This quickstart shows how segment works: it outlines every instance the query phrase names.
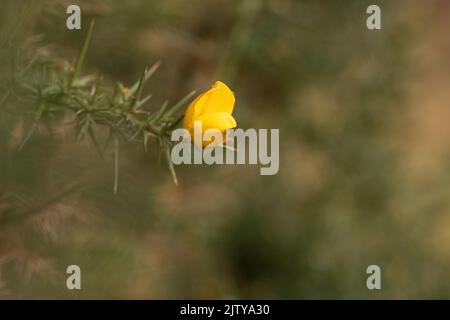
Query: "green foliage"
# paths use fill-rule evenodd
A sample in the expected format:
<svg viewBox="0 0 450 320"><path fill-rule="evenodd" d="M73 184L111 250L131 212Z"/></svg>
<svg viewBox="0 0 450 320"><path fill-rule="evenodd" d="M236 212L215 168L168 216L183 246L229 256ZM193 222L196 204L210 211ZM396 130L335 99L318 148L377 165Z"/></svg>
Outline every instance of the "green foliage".
<svg viewBox="0 0 450 320"><path fill-rule="evenodd" d="M102 157L108 144L113 140L114 168L114 193L117 193L119 168L119 140L123 139L130 142L141 144L147 151L148 138L152 137L158 140L158 144L162 149L174 182L178 183L170 155L170 138L171 132L180 122L184 115L179 111L185 105L195 92L191 92L171 107L165 102L159 110L148 110L147 105L152 95L142 96L144 85L160 66L160 61L144 70L140 78L129 88L118 82L112 88L104 84L102 78L92 75L81 75L81 71L87 52L96 20L92 20L74 65L69 67L67 71L55 68L50 61L41 61L38 57L34 57L18 75L15 81L16 86L10 89L13 93L30 101L34 106L34 121L19 148L23 148L30 138L43 117L49 118L55 115L65 116L68 112L71 116L78 142L88 137ZM109 132L103 148L99 143L96 132L103 129Z"/></svg>

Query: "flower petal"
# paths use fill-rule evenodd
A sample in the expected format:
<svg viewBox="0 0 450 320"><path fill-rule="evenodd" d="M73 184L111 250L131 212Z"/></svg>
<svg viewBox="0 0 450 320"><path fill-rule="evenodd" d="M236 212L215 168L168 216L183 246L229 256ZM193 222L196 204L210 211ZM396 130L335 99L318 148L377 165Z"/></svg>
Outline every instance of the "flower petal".
<svg viewBox="0 0 450 320"><path fill-rule="evenodd" d="M202 107L206 100L205 97L206 91L195 98L188 107L184 117L183 124L184 128L188 128L193 125L193 123L194 119L198 117L202 108Z"/></svg>
<svg viewBox="0 0 450 320"><path fill-rule="evenodd" d="M200 121L202 124L202 130L203 132L209 129L216 129L220 131L224 131L228 129L236 127L236 122L232 115L226 112L219 112L215 113L210 113L202 115L195 119L195 121ZM194 122L192 122L192 126L188 127L189 130L193 130L194 126Z"/></svg>
<svg viewBox="0 0 450 320"><path fill-rule="evenodd" d="M206 92L205 97L205 101L200 110L200 115L211 113L225 112L231 114L233 110L235 102L235 98L233 93L226 84L220 81L216 81L216 83Z"/></svg>

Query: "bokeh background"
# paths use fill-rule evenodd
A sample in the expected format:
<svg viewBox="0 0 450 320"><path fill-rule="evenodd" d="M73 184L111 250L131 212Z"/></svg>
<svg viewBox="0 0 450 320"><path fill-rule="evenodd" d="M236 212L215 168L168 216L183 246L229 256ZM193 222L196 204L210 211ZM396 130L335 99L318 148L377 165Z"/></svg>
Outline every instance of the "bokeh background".
<svg viewBox="0 0 450 320"><path fill-rule="evenodd" d="M219 79L227 83L236 94L235 117L240 128L280 128L280 172L274 176L259 176L259 166L177 166L179 185L174 185L164 163L159 164L153 147L146 154L139 145L123 144L120 155L120 181L117 195L113 194L113 163L109 155L102 159L88 140L78 144L70 124L41 125L22 150L18 150L33 117L31 110L5 95L11 63L2 47L0 74L0 127L0 297L5 299L30 298L176 299L193 298L313 299L450 298L450 37L450 2L443 0L350 1L284 0L208 1L76 0L82 11L82 31L70 31L65 27L67 2L58 0L2 0L0 4L0 43L27 43L60 64L73 62L92 16L98 18L83 72L104 76L106 82L134 83L146 65L162 60L162 66L144 89L153 95L150 105L160 106L166 98L173 103L192 90L203 90ZM382 31L369 31L366 27L366 9L371 3L382 6ZM66 289L66 266L77 263L82 268L82 291ZM382 269L382 291L366 289L366 268L373 263Z"/></svg>

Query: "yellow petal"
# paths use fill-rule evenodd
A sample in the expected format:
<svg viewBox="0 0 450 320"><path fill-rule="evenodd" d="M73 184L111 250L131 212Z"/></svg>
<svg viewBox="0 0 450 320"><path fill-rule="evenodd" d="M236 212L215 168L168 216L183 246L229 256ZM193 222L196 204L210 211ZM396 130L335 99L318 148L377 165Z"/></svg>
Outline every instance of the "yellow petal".
<svg viewBox="0 0 450 320"><path fill-rule="evenodd" d="M223 82L217 81L212 87L205 92L198 96L188 107L184 117L183 126L188 129L194 126L193 122L200 116L205 114L223 112L231 114L233 110L235 99L234 95L232 92Z"/></svg>
<svg viewBox="0 0 450 320"><path fill-rule="evenodd" d="M204 98L205 100L201 107L200 111L200 115L211 113L216 113L223 112L231 114L235 103L235 98L233 93L226 84L220 81L216 81L216 82L206 93Z"/></svg>
<svg viewBox="0 0 450 320"><path fill-rule="evenodd" d="M236 127L236 122L232 115L226 112L219 112L215 113L210 113L202 115L194 120L202 123L202 130L203 132L209 129L216 129L220 131L224 131L228 129ZM194 126L194 122L193 121L191 126L187 129L193 130Z"/></svg>
<svg viewBox="0 0 450 320"><path fill-rule="evenodd" d="M201 108L205 101L205 95L207 92L201 94L193 100L187 109L184 119L183 124L184 128L188 128L191 126L193 126L193 122L195 118L199 116Z"/></svg>

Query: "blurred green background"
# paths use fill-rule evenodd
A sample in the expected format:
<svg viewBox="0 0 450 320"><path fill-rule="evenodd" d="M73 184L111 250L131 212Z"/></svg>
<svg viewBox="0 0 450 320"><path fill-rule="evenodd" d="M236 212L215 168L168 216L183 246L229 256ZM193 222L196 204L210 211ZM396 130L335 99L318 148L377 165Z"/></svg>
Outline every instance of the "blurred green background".
<svg viewBox="0 0 450 320"><path fill-rule="evenodd" d="M236 94L235 117L240 128L280 128L280 172L274 176L259 176L259 166L177 166L179 185L174 185L166 166L158 164L155 147L145 154L141 146L123 144L120 156L120 180L118 194L113 196L113 164L109 155L102 159L88 141L77 143L70 124L41 125L22 150L18 150L33 117L31 109L5 94L11 65L4 47L0 60L0 298L32 298L177 299L244 298L249 299L450 298L450 90L449 2L444 0L350 1L285 0L211 1L78 0L82 13L82 31L69 31L66 27L66 0L2 0L0 4L0 43L24 44L40 34L40 43L30 45L60 64L73 61L92 17L98 17L84 72L105 76L105 81L133 84L146 65L162 60L162 66L144 89L153 94L151 105L160 106L166 98L173 103L192 90L203 90L219 79L228 84ZM366 27L366 7L376 3L382 8L382 31L369 31ZM82 291L66 289L66 266L75 264L82 268ZM382 290L368 291L366 268L373 263L382 269Z"/></svg>

